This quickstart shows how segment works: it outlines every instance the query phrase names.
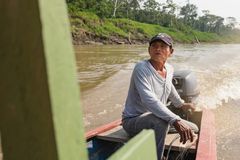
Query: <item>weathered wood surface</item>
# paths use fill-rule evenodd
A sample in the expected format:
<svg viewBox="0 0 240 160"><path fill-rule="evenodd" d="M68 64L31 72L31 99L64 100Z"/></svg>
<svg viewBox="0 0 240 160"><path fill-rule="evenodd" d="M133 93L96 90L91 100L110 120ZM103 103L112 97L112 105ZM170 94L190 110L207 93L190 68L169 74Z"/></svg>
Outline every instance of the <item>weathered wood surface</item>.
<svg viewBox="0 0 240 160"><path fill-rule="evenodd" d="M130 138L127 133L126 133L122 127L122 126L119 125L119 126L113 128L105 132L98 134L96 137L99 139L110 141L125 143L130 139ZM172 145L171 150L180 151L185 149L189 149L187 150L192 153L196 152L196 143L198 138L197 134L193 142L188 141L184 144L179 142L181 141L178 139L172 143ZM167 149L169 148L171 143L176 136L178 136L178 133L174 133L176 134L169 134L166 136L165 143L165 149Z"/></svg>

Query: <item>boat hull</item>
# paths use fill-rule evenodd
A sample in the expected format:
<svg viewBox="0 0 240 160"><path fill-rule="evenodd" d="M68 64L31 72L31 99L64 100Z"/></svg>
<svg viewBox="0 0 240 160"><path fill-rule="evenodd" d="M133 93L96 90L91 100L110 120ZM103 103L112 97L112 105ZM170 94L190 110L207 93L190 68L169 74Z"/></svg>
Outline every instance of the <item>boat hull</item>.
<svg viewBox="0 0 240 160"><path fill-rule="evenodd" d="M108 158L126 143L130 140L126 132L122 129L121 124L121 119L113 122L95 129L95 130L91 131L86 134L86 138L88 143L88 148L89 156L90 160L103 160ZM203 109L202 111L194 112L189 118L188 116L189 120L197 124L200 130L198 134L198 138L196 142L192 148L185 152L184 159L193 160L217 160L216 149L216 138L215 129L214 116L211 110ZM183 150L182 145L178 142L175 146L171 146L171 151L169 155L169 159L173 159L182 154ZM165 145L165 155L167 154L169 147L169 143ZM174 137L173 135L169 135L170 136Z"/></svg>

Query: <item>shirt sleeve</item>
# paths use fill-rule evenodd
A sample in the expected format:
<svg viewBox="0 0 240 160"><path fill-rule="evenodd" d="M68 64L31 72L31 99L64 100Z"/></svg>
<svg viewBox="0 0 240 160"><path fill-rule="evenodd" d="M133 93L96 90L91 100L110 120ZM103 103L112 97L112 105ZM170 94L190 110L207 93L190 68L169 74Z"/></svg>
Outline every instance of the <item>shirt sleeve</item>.
<svg viewBox="0 0 240 160"><path fill-rule="evenodd" d="M171 124L176 120L181 120L181 118L177 115L172 112L158 99L154 93L151 88L151 86L147 78L146 72L144 72L142 68L135 68L133 74L133 78L135 85L135 86L140 97L142 103L146 108L147 110L151 112L158 117L166 121Z"/></svg>
<svg viewBox="0 0 240 160"><path fill-rule="evenodd" d="M170 100L176 108L180 108L183 104L184 102L183 98L182 100L175 88L173 84L171 82L171 91L169 97Z"/></svg>

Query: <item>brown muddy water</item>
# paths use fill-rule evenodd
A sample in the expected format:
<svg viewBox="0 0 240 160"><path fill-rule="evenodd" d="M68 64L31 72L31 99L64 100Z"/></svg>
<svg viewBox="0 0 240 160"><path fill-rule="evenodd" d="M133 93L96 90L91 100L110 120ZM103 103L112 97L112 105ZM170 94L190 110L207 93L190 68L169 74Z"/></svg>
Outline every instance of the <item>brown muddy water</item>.
<svg viewBox="0 0 240 160"><path fill-rule="evenodd" d="M169 60L176 70L187 69L191 70L197 75L200 91L201 92L196 105L199 107L206 107L212 109L215 114L217 141L217 147L218 159L223 160L236 160L240 159L238 154L240 150L240 93L240 44L201 44L199 45L176 45L174 54ZM78 78L81 90L81 95L82 105L84 109L84 120L85 130L88 131L99 126L120 118L127 93L132 70L136 62L148 58L147 45L133 46L127 45L105 46L75 46L77 60L78 72Z"/></svg>

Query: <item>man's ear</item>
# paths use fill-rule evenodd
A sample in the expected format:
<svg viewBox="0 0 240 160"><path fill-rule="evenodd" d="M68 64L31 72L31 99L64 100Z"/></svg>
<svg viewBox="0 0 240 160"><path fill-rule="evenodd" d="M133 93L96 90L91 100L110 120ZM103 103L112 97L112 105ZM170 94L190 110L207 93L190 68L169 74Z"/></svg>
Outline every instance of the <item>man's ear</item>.
<svg viewBox="0 0 240 160"><path fill-rule="evenodd" d="M170 53L169 57L171 57L174 51L174 49L172 48L170 48Z"/></svg>

